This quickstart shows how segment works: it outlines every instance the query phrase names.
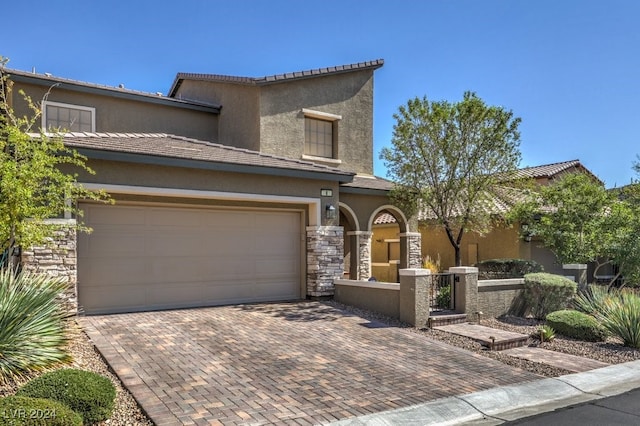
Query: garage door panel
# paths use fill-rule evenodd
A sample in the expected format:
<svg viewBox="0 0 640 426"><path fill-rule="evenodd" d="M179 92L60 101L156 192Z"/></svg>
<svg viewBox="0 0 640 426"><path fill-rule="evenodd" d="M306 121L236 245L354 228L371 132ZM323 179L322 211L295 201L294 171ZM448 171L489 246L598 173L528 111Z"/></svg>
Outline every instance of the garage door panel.
<svg viewBox="0 0 640 426"><path fill-rule="evenodd" d="M88 313L120 312L130 310L139 310L139 308L145 306L147 302L146 295L147 291L145 287L135 286L128 286L126 292L122 291L114 291L112 287L108 286L98 286L94 287L83 288L84 295L80 292L78 301L82 308Z"/></svg>
<svg viewBox="0 0 640 426"><path fill-rule="evenodd" d="M107 286L127 286L133 284L144 283L148 281L148 271L145 259L136 257L120 259L104 257L105 258L79 258L79 273L82 269L82 277L92 277L82 281L82 287ZM80 275L78 280L80 286ZM83 293L79 290L79 294ZM81 263L83 268L80 268Z"/></svg>
<svg viewBox="0 0 640 426"><path fill-rule="evenodd" d="M106 232L94 230L90 239L83 239L83 245L80 249L81 255L85 253L89 254L93 257L113 256L114 257L126 257L140 253L146 250L145 240L138 235L131 232L127 233L119 232Z"/></svg>
<svg viewBox="0 0 640 426"><path fill-rule="evenodd" d="M146 218L145 209L141 207L123 207L115 210L104 208L111 206L97 205L88 205L84 210L84 219L93 226L97 226L103 224L107 224L111 226L116 225L134 226L135 225L140 226L145 224Z"/></svg>
<svg viewBox="0 0 640 426"><path fill-rule="evenodd" d="M300 298L301 262L301 214L296 212L257 210L233 210L154 206L111 206L87 204L82 206L87 224L96 230L90 235L80 234L78 245L78 289L79 303L89 313L117 312L275 300Z"/></svg>
<svg viewBox="0 0 640 426"><path fill-rule="evenodd" d="M184 211L186 209L156 208L154 209L149 209L147 215L147 224L151 226L156 226L160 228L167 227L175 229L178 228L187 228L202 227L202 214L196 210L192 211Z"/></svg>

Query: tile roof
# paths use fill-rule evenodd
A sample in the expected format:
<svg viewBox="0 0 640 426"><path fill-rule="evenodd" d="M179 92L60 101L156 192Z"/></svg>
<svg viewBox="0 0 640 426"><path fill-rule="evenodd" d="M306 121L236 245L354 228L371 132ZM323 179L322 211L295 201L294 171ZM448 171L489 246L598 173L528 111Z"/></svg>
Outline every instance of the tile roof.
<svg viewBox="0 0 640 426"><path fill-rule="evenodd" d="M392 189L394 185L392 181L382 178L374 176L368 175L356 175L352 182L342 184L341 187L379 190L388 191Z"/></svg>
<svg viewBox="0 0 640 426"><path fill-rule="evenodd" d="M376 217L373 223L374 225L393 224L397 223L397 221L394 216L388 213L384 212L383 212Z"/></svg>
<svg viewBox="0 0 640 426"><path fill-rule="evenodd" d="M342 73L370 69L374 70L384 65L384 59L376 59L376 60L344 65L292 72L261 77L244 77L213 74L191 73L178 73L169 91L169 96L174 96L182 81L183 80L192 80L218 82L249 85L264 85L287 81Z"/></svg>
<svg viewBox="0 0 640 426"><path fill-rule="evenodd" d="M536 179L543 178L547 178L551 179L564 172L575 170L580 170L589 174L600 182L600 180L594 174L581 164L579 160L572 160L549 164L522 168L516 171L514 175L515 178L532 178Z"/></svg>
<svg viewBox="0 0 640 426"><path fill-rule="evenodd" d="M248 166L258 168L268 168L313 173L334 175L341 181L350 181L353 173L305 161L291 159L269 155L254 151L167 134L145 133L74 133L63 134L65 145L77 149L122 153L187 160L200 161L237 166Z"/></svg>
<svg viewBox="0 0 640 426"><path fill-rule="evenodd" d="M70 89L74 87L92 91L105 92L112 96L131 97L144 101L160 102L172 105L181 106L197 106L219 112L220 105L203 102L178 99L166 96L160 93L152 93L134 90L122 87L116 87L92 83L59 77L48 74L41 74L11 69L4 69L3 72L9 75L10 79L18 81L29 81L33 82L38 81L50 87L57 84L62 88Z"/></svg>

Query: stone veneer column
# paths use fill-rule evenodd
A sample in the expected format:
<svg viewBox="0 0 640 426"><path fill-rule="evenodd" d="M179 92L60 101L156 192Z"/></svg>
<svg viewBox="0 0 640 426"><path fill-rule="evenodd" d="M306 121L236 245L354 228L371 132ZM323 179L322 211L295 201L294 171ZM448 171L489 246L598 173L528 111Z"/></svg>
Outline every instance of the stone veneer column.
<svg viewBox="0 0 640 426"><path fill-rule="evenodd" d="M77 293L76 289L77 277L77 236L75 219L53 219L46 222L57 227L52 237L48 238L44 245L31 247L22 251L21 262L23 270L55 277L64 277L68 283L68 288L61 296L66 307L73 312L77 312Z"/></svg>
<svg viewBox="0 0 640 426"><path fill-rule="evenodd" d="M343 227L337 226L311 226L306 228L307 254L307 296L318 297L334 295L334 279L342 279L344 270L344 244Z"/></svg>
<svg viewBox="0 0 640 426"><path fill-rule="evenodd" d="M352 280L368 280L371 276L371 240L373 233L366 231L351 231L346 234L350 237L351 250L355 253L355 258L352 257L351 262L350 275Z"/></svg>
<svg viewBox="0 0 640 426"><path fill-rule="evenodd" d="M421 239L421 233L416 232L399 233L400 240L401 260L400 269L417 269L422 268Z"/></svg>

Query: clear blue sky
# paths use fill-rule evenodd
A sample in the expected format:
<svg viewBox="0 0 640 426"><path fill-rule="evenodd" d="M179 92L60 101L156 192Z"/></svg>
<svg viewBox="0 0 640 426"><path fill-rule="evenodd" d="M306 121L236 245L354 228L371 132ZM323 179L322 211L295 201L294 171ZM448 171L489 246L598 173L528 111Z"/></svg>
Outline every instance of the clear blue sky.
<svg viewBox="0 0 640 426"><path fill-rule="evenodd" d="M3 6L1 55L11 58L10 68L51 73L58 76L107 85L125 84L128 88L151 92L167 92L177 72L209 73L248 76L261 76L383 58L386 65L376 72L374 134L376 175L385 176L384 166L378 157L381 148L390 143L394 122L392 115L410 98L424 95L433 100L459 101L465 89L474 91L489 104L505 106L521 118L522 167L578 159L610 186L627 184L635 175L630 167L640 150L640 24L640 0L422 0L326 0L319 2L284 0L182 0L42 1L25 0L7 2Z"/></svg>

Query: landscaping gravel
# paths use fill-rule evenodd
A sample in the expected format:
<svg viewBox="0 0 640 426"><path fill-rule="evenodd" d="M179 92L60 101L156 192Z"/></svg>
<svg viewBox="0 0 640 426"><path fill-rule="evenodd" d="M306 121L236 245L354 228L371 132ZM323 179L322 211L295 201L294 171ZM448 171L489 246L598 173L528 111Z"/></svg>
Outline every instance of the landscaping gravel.
<svg viewBox="0 0 640 426"><path fill-rule="evenodd" d="M496 360L508 365L519 368L547 377L554 377L572 373L571 371L509 356L498 351L490 351L479 343L469 338L431 329L420 330L394 319L376 313L331 301L327 303L337 308L347 311L371 321L379 321L388 325L406 328L411 331ZM618 339L610 338L603 342L586 342L557 335L552 342L540 342L539 338L530 337L527 344L550 350L589 358L611 364L617 364L640 359L640 350L624 347ZM503 317L499 319L487 318L482 318L481 325L532 336L537 335L537 331L544 322L533 319L528 319L516 317Z"/></svg>

